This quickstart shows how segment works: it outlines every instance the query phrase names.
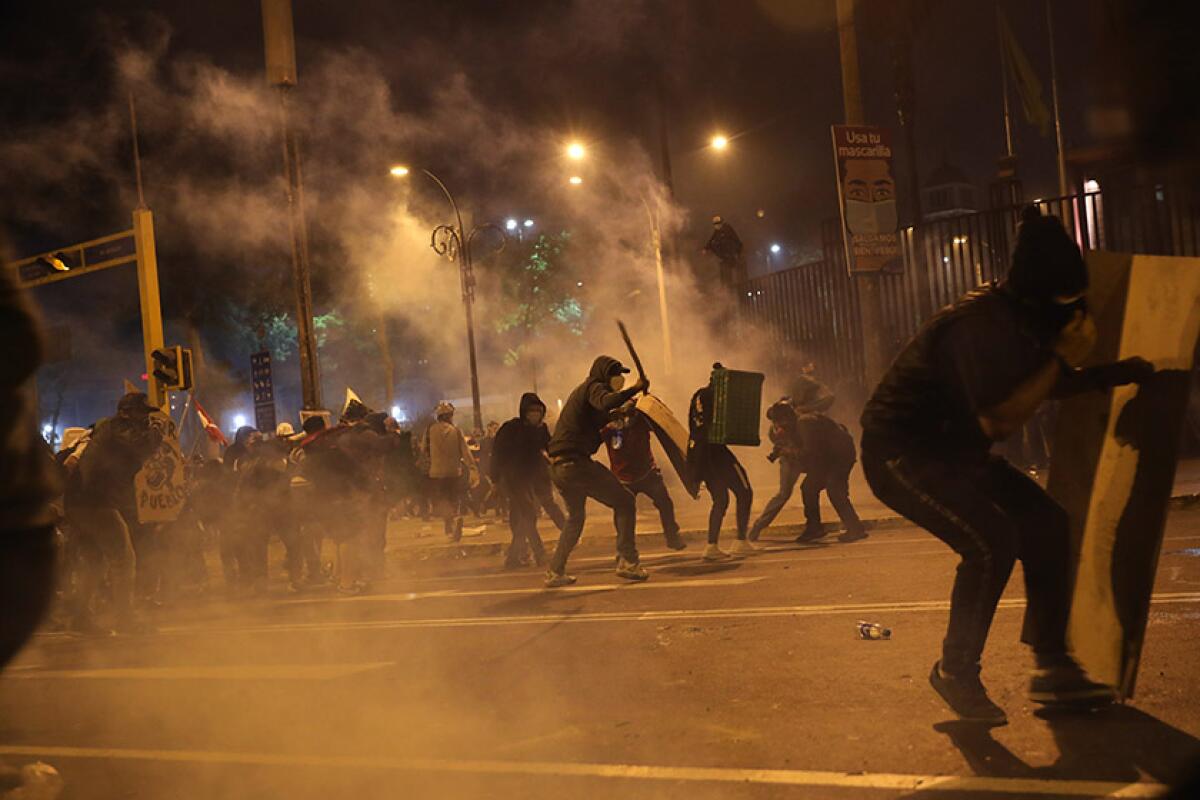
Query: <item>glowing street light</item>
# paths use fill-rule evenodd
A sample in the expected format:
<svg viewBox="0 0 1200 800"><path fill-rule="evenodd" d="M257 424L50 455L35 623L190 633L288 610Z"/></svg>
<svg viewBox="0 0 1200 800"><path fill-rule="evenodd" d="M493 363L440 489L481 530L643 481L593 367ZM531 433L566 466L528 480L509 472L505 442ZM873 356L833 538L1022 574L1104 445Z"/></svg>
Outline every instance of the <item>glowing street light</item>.
<svg viewBox="0 0 1200 800"><path fill-rule="evenodd" d="M576 161L581 160L586 156L586 148L580 142L571 142L566 149L566 153L569 158Z"/></svg>
<svg viewBox="0 0 1200 800"><path fill-rule="evenodd" d="M506 219L505 225L506 229L510 231L516 230L518 226L517 220L512 218Z"/></svg>
<svg viewBox="0 0 1200 800"><path fill-rule="evenodd" d="M531 219L528 219L524 220L524 227L529 228L533 227L534 223L535 222Z"/></svg>
<svg viewBox="0 0 1200 800"><path fill-rule="evenodd" d="M390 168L390 174L395 177L406 177L409 173L409 167L401 165L397 165Z"/></svg>
<svg viewBox="0 0 1200 800"><path fill-rule="evenodd" d="M574 175L569 177L568 181L571 185L580 186L583 182L582 176Z"/></svg>
<svg viewBox="0 0 1200 800"><path fill-rule="evenodd" d="M777 243L770 244L770 249L773 254L777 254L782 250L781 246Z"/></svg>
<svg viewBox="0 0 1200 800"><path fill-rule="evenodd" d="M729 144L729 140L725 135L717 134L710 139L710 144L713 149L719 151L723 151L727 149Z"/></svg>
<svg viewBox="0 0 1200 800"><path fill-rule="evenodd" d="M234 417L234 423L235 429L239 429L246 426L247 422L247 417L243 414L236 414Z"/></svg>

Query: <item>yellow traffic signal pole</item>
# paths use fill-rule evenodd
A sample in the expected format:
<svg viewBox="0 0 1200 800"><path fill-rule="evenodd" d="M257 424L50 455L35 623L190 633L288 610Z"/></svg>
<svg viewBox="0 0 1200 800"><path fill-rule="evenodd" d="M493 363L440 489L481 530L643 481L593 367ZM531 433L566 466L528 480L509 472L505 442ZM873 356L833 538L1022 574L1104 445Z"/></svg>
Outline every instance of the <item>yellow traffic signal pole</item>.
<svg viewBox="0 0 1200 800"><path fill-rule="evenodd" d="M150 404L168 413L168 392L162 389L154 375L153 351L164 346L164 337L152 213L148 208L143 206L133 210L133 230L135 242L138 285L143 337L144 358L147 380L147 395Z"/></svg>

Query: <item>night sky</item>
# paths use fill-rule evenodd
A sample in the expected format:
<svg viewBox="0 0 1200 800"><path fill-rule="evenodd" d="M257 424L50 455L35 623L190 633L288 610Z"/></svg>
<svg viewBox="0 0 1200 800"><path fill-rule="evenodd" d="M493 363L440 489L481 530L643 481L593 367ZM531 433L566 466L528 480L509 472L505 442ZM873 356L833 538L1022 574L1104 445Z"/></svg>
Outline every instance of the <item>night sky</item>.
<svg viewBox="0 0 1200 800"><path fill-rule="evenodd" d="M314 98L314 74L332 59L366 64L386 82L393 110L413 120L436 117L438 93L458 80L488 112L544 133L547 164L561 158L562 144L577 137L611 165L632 160L636 150L659 170L660 89L665 102L676 197L687 217L677 244L697 263L714 213L731 221L745 239L751 272L765 269L764 247L778 241L786 251L774 266L820 258L820 223L837 215L829 127L843 118L834 0L607 0L488 2L484 0L294 0L300 106ZM132 50L153 54L158 75L201 64L254 84L263 74L261 15L254 0L79 3L51 0L7 7L0 31L0 149L12 143L0 168L8 190L0 201L0 217L15 257L128 228L132 172L126 135L90 142L87 120L109 116L108 127L125 131L127 116L119 86L118 55ZM981 202L1004 147L995 5L991 0L860 0L859 43L866 120L896 131L901 222L909 225L908 165L897 125L891 52L894 8L913 17L918 169L926 176L945 162L962 169L975 185ZM477 219L503 219L511 215L549 220L562 213L511 159L500 168L489 156L486 136L470 145L434 130L415 152L309 158L305 175L315 186L336 177L381 191L389 158L414 158L448 179ZM182 186L179 176L154 167L156 158L193 133L144 96L140 113L153 122L143 134L147 200L156 212L168 329L198 293L215 295L249 274L234 260L204 259L169 208ZM77 343L90 326L120 341L121 364L94 363L96 385L111 383L110 374L136 371L139 328L132 268L35 291L51 322L70 321ZM1088 79L1102 55L1094 52L1100 2L1054 0L1064 132L1069 147L1090 142L1085 126ZM1024 121L1014 97L1014 135L1027 197L1055 194L1054 143ZM1001 0L1007 16L1051 99L1044 0ZM277 178L277 150L264 150L259 173L239 173L234 161L198 147L183 151L189 178L254 184ZM50 177L35 156L43 139L49 152L87 151L64 176ZM317 304L338 277L317 231L313 232ZM719 156L705 146L717 131L732 137L731 148ZM289 287L278 281L257 293L283 299ZM273 110L262 109L262 126L274 125ZM245 354L228 355L238 371Z"/></svg>
<svg viewBox="0 0 1200 800"><path fill-rule="evenodd" d="M658 159L656 81L663 74L678 198L691 213L696 237L704 235L708 215L722 213L739 227L750 244L776 239L791 247L814 247L820 222L836 212L827 126L841 118L840 76L832 0L641 2L411 2L363 0L336 3L295 0L295 18L301 93L304 87L306 59L317 49L360 50L378 59L395 88L396 101L418 111L428 100L428 82L388 68L389 54L419 50L461 66L477 91L497 107L535 122L618 147L634 136ZM171 32L166 58L196 53L237 74L263 70L259 4L240 0L83 3L49 1L10 9L0 36L0 107L8 125L36 125L88 110L112 78L109 43L117 36L145 42L165 23ZM923 2L914 37L919 168L925 175L946 161L964 170L983 194L1003 148L998 51L992 2ZM1098 2L1055 0L1064 126L1068 146L1089 141L1084 125L1085 79L1093 64ZM888 1L864 0L860 12L860 48L867 115L871 123L896 126L888 37ZM1049 71L1043 0L1004 0L1003 6L1044 84L1049 103ZM1015 135L1029 196L1050 193L1054 188L1053 142L1022 121L1018 109ZM733 149L718 159L703 146L715 129L734 136ZM485 200L495 210L532 202L494 190ZM443 154L428 154L432 163L453 161L453 142ZM768 212L763 222L753 221L757 207ZM909 166L899 153L902 182Z"/></svg>

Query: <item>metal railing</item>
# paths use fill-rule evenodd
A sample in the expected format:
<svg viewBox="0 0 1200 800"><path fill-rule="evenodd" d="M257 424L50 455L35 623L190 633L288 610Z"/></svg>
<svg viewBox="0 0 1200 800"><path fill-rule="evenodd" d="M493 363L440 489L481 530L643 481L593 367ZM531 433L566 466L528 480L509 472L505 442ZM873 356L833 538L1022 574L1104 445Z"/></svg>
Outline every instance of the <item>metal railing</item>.
<svg viewBox="0 0 1200 800"><path fill-rule="evenodd" d="M846 271L838 221L832 220L823 227L823 259L748 280L742 285L739 301L743 321L763 328L772 340L813 360L829 382L862 384L863 363L857 288ZM928 316L982 283L1002 279L1007 272L1022 206L1009 206L933 221L902 231L903 270L882 275L884 340L893 353L914 334ZM1184 256L1200 256L1200 188L1188 182L1154 184L1126 192L1094 192L1035 201L1044 213L1058 216L1082 249Z"/></svg>

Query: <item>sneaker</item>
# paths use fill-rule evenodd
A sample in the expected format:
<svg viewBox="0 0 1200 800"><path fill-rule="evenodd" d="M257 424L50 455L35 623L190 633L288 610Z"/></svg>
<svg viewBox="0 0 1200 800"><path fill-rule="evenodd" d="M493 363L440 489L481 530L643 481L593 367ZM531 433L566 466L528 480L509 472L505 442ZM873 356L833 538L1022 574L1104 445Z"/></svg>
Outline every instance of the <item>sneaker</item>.
<svg viewBox="0 0 1200 800"><path fill-rule="evenodd" d="M1029 694L1031 700L1040 704L1091 708L1108 705L1116 701L1116 693L1112 687L1091 680L1075 660L1066 655L1061 662L1035 670L1031 679Z"/></svg>
<svg viewBox="0 0 1200 800"><path fill-rule="evenodd" d="M746 539L736 539L730 551L734 555L751 555L760 552L760 548L756 546Z"/></svg>
<svg viewBox="0 0 1200 800"><path fill-rule="evenodd" d="M706 547L701 558L705 561L716 562L731 560L732 556L728 553L720 549L718 545L714 543L710 543Z"/></svg>
<svg viewBox="0 0 1200 800"><path fill-rule="evenodd" d="M556 588L574 584L578 579L574 576L556 572L553 569L546 571L544 585L547 588Z"/></svg>
<svg viewBox="0 0 1200 800"><path fill-rule="evenodd" d="M616 570L616 575L624 579L632 581L643 581L647 580L649 576L645 569L638 562L629 562L622 558L618 562Z"/></svg>
<svg viewBox="0 0 1200 800"><path fill-rule="evenodd" d="M844 543L848 543L860 541L868 538L868 534L862 527L854 530L849 530L839 536L837 541Z"/></svg>
<svg viewBox="0 0 1200 800"><path fill-rule="evenodd" d="M816 541L824 537L827 533L823 526L815 526L811 527L806 527L804 531L794 540L798 543L804 543Z"/></svg>
<svg viewBox="0 0 1200 800"><path fill-rule="evenodd" d="M666 540L666 545L668 549L676 551L686 549L687 545L686 543L678 533L672 534L665 534Z"/></svg>
<svg viewBox="0 0 1200 800"><path fill-rule="evenodd" d="M964 721L979 722L994 725L1003 725L1007 723L1007 717L1004 711L989 698L976 670L962 675L950 675L942 672L939 661L934 665L929 678L931 685L955 713Z"/></svg>

